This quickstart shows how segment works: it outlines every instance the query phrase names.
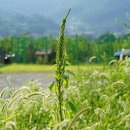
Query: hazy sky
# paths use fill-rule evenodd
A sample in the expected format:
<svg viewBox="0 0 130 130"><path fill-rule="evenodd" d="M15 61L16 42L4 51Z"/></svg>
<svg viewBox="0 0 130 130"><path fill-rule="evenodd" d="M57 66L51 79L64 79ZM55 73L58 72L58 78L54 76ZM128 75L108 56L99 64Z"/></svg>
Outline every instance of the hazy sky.
<svg viewBox="0 0 130 130"><path fill-rule="evenodd" d="M109 1L107 0L98 0L100 1L96 0L0 0L0 8L7 9L12 11L16 11L29 13L33 12L31 13L45 13L43 14L47 13L50 14L52 13L54 9L58 11L63 10L66 8L66 9L72 7L70 8L74 8L76 6L80 6L77 8L81 8L85 6L86 8L86 10L91 7L96 8L101 8L101 6L97 6L100 4L101 5L103 1ZM49 12L42 12L44 11L48 10L47 11Z"/></svg>
<svg viewBox="0 0 130 130"><path fill-rule="evenodd" d="M71 13L73 17L75 15L73 14L82 15L81 13L85 11L86 11L88 15L88 13L96 13L101 10L101 11L105 9L107 7L103 4L106 3L108 1L112 1L110 0L0 0L0 9L2 9L8 11L19 13L23 13L28 15L33 14L44 14L42 15L49 17L47 16L54 18L54 16L59 16L61 20L61 18L66 12L69 8L73 8L72 9Z"/></svg>
<svg viewBox="0 0 130 130"><path fill-rule="evenodd" d="M28 15L37 14L41 14L52 19L53 20L57 23L59 24L62 18L66 13L69 8L73 8L72 9L69 19L70 17L70 22L73 27L76 26L78 27L79 26L83 28L88 28L90 27L95 29L98 26L102 25L102 28L106 28L107 27L106 25L110 24L111 28L116 25L112 25L115 24L115 18L118 17L122 19L125 15L125 13L130 12L130 0L0 0L0 11L5 11L16 13L22 13Z"/></svg>

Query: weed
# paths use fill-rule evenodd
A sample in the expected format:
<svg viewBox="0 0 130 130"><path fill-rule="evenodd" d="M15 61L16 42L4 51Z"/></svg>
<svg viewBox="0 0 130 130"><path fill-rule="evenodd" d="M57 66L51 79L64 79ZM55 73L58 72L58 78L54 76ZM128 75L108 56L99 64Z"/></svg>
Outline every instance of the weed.
<svg viewBox="0 0 130 130"><path fill-rule="evenodd" d="M57 95L59 104L59 109L60 121L63 121L63 115L62 110L63 112L62 108L63 102L62 104L63 100L63 83L64 79L63 75L64 77L65 67L66 62L65 59L65 46L64 37L64 33L66 21L71 9L70 8L66 16L63 18L61 26L59 40L57 46L56 60L57 68L55 76L56 77L56 81L57 87L56 85L57 89L56 91Z"/></svg>

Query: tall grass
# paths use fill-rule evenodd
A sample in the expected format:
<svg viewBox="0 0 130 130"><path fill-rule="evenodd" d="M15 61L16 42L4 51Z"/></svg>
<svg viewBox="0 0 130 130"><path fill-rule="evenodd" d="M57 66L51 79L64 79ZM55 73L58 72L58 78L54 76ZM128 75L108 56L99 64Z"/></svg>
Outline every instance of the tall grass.
<svg viewBox="0 0 130 130"><path fill-rule="evenodd" d="M15 129L16 130L21 130L25 129L30 130L52 130L50 129L59 130L91 130L89 129L98 130L116 129L119 130L126 130L130 129L130 124L129 126L130 118L130 65L129 67L130 61L125 61L121 62L117 62L102 72L102 71L94 69L90 71L86 70L87 71L82 71L82 70L74 72L67 71L69 76L71 76L70 81L68 78L68 87L63 89L64 95L63 93L62 108L63 120L61 120L59 113L59 102L57 99L57 93L55 93L56 83L51 84L49 87L51 89L42 90L35 81L19 88L5 88L0 94L0 129L3 130ZM66 85L65 79L63 85Z"/></svg>

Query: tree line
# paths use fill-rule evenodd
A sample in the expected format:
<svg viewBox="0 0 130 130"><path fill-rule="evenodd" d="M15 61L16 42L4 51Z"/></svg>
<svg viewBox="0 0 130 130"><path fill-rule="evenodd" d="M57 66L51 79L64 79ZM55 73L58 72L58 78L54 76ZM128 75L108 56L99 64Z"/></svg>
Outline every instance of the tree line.
<svg viewBox="0 0 130 130"><path fill-rule="evenodd" d="M83 35L67 36L65 39L67 56L69 61L71 64L75 64L88 63L90 57L94 56L96 57L94 61L92 62L99 63L107 63L111 60L114 59L114 53L118 50L123 48L126 49L130 49L130 34L120 35L115 35L112 33L105 33L95 38ZM3 63L29 63L48 64L54 64L55 62L56 47L58 38L52 36L38 37L32 37L28 35L24 35L20 36L15 36L17 37L7 36L0 39L0 62Z"/></svg>

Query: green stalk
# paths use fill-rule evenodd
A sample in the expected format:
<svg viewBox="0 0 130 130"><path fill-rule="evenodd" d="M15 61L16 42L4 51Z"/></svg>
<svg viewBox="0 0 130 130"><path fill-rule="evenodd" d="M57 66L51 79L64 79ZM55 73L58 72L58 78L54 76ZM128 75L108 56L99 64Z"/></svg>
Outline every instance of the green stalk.
<svg viewBox="0 0 130 130"><path fill-rule="evenodd" d="M64 32L65 28L66 20L71 10L70 8L66 16L63 18L60 30L60 34L59 39L57 46L56 59L57 68L56 73L56 78L57 88L56 92L57 94L59 106L58 104L59 107L59 111L58 109L59 112L60 120L63 121L62 105L63 103L63 77L65 70L65 47L64 36Z"/></svg>

